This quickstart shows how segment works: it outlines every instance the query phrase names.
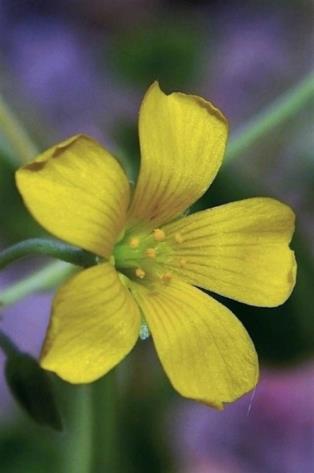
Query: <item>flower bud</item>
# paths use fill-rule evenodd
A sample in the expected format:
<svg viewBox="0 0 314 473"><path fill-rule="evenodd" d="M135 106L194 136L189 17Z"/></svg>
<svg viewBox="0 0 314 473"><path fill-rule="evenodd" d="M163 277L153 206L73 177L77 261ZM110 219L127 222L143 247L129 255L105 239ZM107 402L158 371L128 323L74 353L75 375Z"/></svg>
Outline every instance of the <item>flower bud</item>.
<svg viewBox="0 0 314 473"><path fill-rule="evenodd" d="M53 393L51 382L46 371L41 368L36 360L31 356L22 352L17 352L7 357L5 368L5 375L8 386L13 396L18 403L28 414L33 420L40 424L48 426L57 431L62 431L62 422Z"/></svg>

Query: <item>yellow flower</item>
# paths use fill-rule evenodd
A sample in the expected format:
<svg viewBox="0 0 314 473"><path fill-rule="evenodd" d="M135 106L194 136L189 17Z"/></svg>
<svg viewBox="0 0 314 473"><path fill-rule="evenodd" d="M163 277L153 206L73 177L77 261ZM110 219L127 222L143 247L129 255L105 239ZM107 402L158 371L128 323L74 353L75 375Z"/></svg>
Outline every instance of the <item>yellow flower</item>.
<svg viewBox="0 0 314 473"><path fill-rule="evenodd" d="M166 96L155 82L145 96L139 113L139 132L141 151L141 167L133 197L127 177L117 161L95 141L86 136L78 135L51 148L17 172L17 185L30 212L49 231L59 238L99 255L99 264L78 273L58 290L54 300L51 320L41 357L41 366L72 383L86 383L98 379L122 360L136 343L143 317L149 327L161 362L174 388L184 396L221 408L253 388L258 380L258 364L256 352L247 332L232 312L197 287L252 305L270 307L280 305L288 298L295 284L296 266L294 254L288 247L294 228L294 214L288 206L269 198L252 198L184 216L184 212L207 190L221 165L227 137L227 125L224 116L212 105L200 97L178 93Z"/></svg>

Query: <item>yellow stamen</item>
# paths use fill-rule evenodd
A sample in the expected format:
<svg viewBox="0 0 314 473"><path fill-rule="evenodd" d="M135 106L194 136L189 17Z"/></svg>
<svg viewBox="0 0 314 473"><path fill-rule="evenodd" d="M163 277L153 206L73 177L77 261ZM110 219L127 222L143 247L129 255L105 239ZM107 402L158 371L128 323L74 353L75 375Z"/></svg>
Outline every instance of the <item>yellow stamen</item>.
<svg viewBox="0 0 314 473"><path fill-rule="evenodd" d="M145 272L144 270L140 268L136 268L135 272L136 276L140 279L143 279L144 278L146 273Z"/></svg>
<svg viewBox="0 0 314 473"><path fill-rule="evenodd" d="M187 262L186 258L181 258L179 262L179 263L181 267L182 268L186 267Z"/></svg>
<svg viewBox="0 0 314 473"><path fill-rule="evenodd" d="M135 237L131 239L129 243L129 246L133 249L134 249L138 248L139 244L139 238Z"/></svg>
<svg viewBox="0 0 314 473"><path fill-rule="evenodd" d="M156 249L154 248L147 248L145 252L145 255L148 257L153 259L156 258Z"/></svg>
<svg viewBox="0 0 314 473"><path fill-rule="evenodd" d="M162 241L164 240L166 236L165 232L161 229L157 228L158 229L154 229L153 232L154 239L157 241Z"/></svg>
<svg viewBox="0 0 314 473"><path fill-rule="evenodd" d="M169 282L172 278L172 274L169 272L165 272L167 273L162 274L160 278L162 281L163 282Z"/></svg>
<svg viewBox="0 0 314 473"><path fill-rule="evenodd" d="M177 232L174 236L174 238L176 242L176 243L180 244L183 243L184 240L181 234L182 233Z"/></svg>

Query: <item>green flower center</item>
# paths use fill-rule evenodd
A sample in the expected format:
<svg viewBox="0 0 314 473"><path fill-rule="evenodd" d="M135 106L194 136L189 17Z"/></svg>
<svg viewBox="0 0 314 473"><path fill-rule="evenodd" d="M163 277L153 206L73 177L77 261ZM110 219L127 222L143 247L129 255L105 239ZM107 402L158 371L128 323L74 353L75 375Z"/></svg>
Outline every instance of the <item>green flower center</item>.
<svg viewBox="0 0 314 473"><path fill-rule="evenodd" d="M165 232L161 229L157 228L152 231L135 231L127 232L124 236L115 246L113 252L114 263L117 270L131 279L142 280L157 278L165 279L170 276L165 267L172 253L172 248L166 238Z"/></svg>

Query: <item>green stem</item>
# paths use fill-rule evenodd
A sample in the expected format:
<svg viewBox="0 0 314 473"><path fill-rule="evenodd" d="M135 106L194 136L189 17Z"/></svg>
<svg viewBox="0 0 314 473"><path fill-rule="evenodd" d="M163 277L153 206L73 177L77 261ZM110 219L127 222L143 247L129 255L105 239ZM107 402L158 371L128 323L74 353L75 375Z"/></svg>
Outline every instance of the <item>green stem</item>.
<svg viewBox="0 0 314 473"><path fill-rule="evenodd" d="M314 73L312 72L307 77L294 87L288 91L259 114L248 122L241 130L232 136L227 150L226 159L227 163L243 152L249 146L254 142L280 124L295 114L314 97Z"/></svg>
<svg viewBox="0 0 314 473"><path fill-rule="evenodd" d="M38 154L38 150L27 133L4 100L0 94L0 134L2 134L6 140L12 152L12 157L17 164L28 162Z"/></svg>
<svg viewBox="0 0 314 473"><path fill-rule="evenodd" d="M64 473L93 473L92 466L92 446L93 434L92 415L92 399L91 395L92 385L84 385L76 388L75 397L72 407L71 419L68 431L69 438L66 442L66 456L64 468Z"/></svg>
<svg viewBox="0 0 314 473"><path fill-rule="evenodd" d="M117 393L116 370L112 370L101 379L93 384L93 423L94 427L93 436L93 440L94 452L92 473L113 472L117 473L119 470L119 455L118 440Z"/></svg>
<svg viewBox="0 0 314 473"><path fill-rule="evenodd" d="M36 291L46 291L55 287L62 282L75 271L75 266L62 262L54 262L39 271L12 285L0 293L0 309L11 304Z"/></svg>
<svg viewBox="0 0 314 473"><path fill-rule="evenodd" d="M117 399L115 371L111 371L98 381L90 385L82 386L75 388L75 399L71 411L71 419L69 419L68 433L69 437L67 444L64 472L69 473L95 473L112 472L117 473L119 472L117 441L118 437L117 428L117 411L116 409Z"/></svg>
<svg viewBox="0 0 314 473"><path fill-rule="evenodd" d="M56 240L51 239L33 238L18 243L0 252L0 269L19 259L29 255L36 254L51 256L75 265L85 267L94 266L97 262L96 255Z"/></svg>

